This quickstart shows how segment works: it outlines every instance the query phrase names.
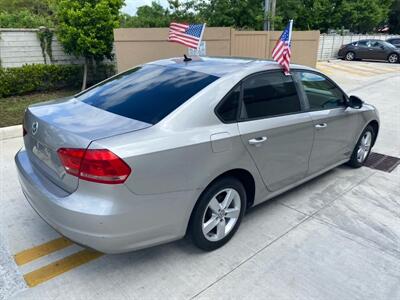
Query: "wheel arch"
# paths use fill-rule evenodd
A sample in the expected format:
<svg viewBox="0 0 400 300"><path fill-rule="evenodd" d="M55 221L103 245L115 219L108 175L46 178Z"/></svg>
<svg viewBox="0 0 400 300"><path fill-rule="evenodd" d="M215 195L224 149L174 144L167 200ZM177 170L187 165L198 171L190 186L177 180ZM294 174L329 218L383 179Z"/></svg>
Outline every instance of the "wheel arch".
<svg viewBox="0 0 400 300"><path fill-rule="evenodd" d="M197 199L195 204L191 212L188 225L186 231L187 232L191 225L192 217L195 210L198 204L199 200L208 187L218 180L224 177L233 177L239 180L243 185L245 189L246 193L246 202L247 200L246 208L251 207L254 203L256 188L255 180L252 174L247 170L239 168L235 168L237 169L232 169L224 172L216 177L208 183L201 193Z"/></svg>
<svg viewBox="0 0 400 300"><path fill-rule="evenodd" d="M379 124L377 120L373 120L369 122L367 126L371 126L373 129L375 134L372 146L374 145L378 135L379 129Z"/></svg>

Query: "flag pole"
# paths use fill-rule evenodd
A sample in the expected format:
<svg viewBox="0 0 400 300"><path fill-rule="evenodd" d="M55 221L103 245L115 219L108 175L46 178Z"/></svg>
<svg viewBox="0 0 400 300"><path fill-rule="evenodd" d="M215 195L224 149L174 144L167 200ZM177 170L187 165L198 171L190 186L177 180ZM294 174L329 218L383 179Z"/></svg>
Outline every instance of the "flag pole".
<svg viewBox="0 0 400 300"><path fill-rule="evenodd" d="M198 45L197 50L199 50L201 43L203 39L203 35L206 27L206 23L203 23L203 28L201 33L200 38Z"/></svg>
<svg viewBox="0 0 400 300"><path fill-rule="evenodd" d="M288 22L290 23L289 38L289 43L291 47L292 32L293 23L293 19L292 19Z"/></svg>

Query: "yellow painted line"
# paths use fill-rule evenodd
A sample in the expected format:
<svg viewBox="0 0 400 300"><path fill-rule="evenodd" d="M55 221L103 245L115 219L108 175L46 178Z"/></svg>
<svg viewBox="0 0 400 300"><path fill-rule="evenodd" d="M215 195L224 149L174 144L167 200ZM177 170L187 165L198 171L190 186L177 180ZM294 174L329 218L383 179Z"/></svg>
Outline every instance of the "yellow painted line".
<svg viewBox="0 0 400 300"><path fill-rule="evenodd" d="M335 65L331 65L332 68L336 68L341 69L345 71L348 71L349 69L353 71L357 71L369 73L374 74L383 74L397 71L390 68L371 66L352 64L346 65L342 64L338 65L339 64Z"/></svg>
<svg viewBox="0 0 400 300"><path fill-rule="evenodd" d="M372 73L382 74L386 73L393 72L393 70L386 69L380 68L382 67L377 68L364 66L356 65L358 66L354 65L351 67L356 70L364 71Z"/></svg>
<svg viewBox="0 0 400 300"><path fill-rule="evenodd" d="M18 253L14 257L15 261L17 265L23 265L39 258L45 256L49 254L65 248L73 244L72 242L67 239L62 237L37 246L23 251Z"/></svg>
<svg viewBox="0 0 400 300"><path fill-rule="evenodd" d="M334 69L338 71L348 73L357 75L363 77L371 76L372 74L372 73L365 71L357 71L350 68L345 67L345 68L334 65L329 66L330 69ZM366 73L370 73L371 74L366 74Z"/></svg>
<svg viewBox="0 0 400 300"><path fill-rule="evenodd" d="M70 270L102 256L104 254L90 249L85 249L81 251L71 255L40 268L24 275L24 279L29 287L33 287L49 280L66 272Z"/></svg>
<svg viewBox="0 0 400 300"><path fill-rule="evenodd" d="M323 67L317 67L318 70L322 71L322 72L330 75L334 75L334 72L331 70L327 68Z"/></svg>

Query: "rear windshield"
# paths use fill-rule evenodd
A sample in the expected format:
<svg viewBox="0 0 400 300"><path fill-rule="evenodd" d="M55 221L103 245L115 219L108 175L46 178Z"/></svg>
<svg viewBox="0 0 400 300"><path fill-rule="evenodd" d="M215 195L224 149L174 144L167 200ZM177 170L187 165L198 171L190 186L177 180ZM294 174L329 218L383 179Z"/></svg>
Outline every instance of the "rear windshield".
<svg viewBox="0 0 400 300"><path fill-rule="evenodd" d="M154 65L146 65L129 70L120 74L83 93L77 95L77 99L83 102L101 109L126 117L148 123L153 124L158 122L194 95L217 79L218 77L198 72L177 68L166 67Z"/></svg>

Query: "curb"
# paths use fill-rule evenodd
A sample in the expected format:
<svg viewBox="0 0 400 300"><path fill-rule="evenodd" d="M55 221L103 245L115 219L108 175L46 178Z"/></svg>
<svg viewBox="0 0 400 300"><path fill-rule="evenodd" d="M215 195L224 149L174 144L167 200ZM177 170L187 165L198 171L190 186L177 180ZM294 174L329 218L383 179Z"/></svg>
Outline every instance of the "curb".
<svg viewBox="0 0 400 300"><path fill-rule="evenodd" d="M22 126L20 125L15 125L17 126L13 126L0 128L0 141L14 138L21 137L22 135Z"/></svg>

